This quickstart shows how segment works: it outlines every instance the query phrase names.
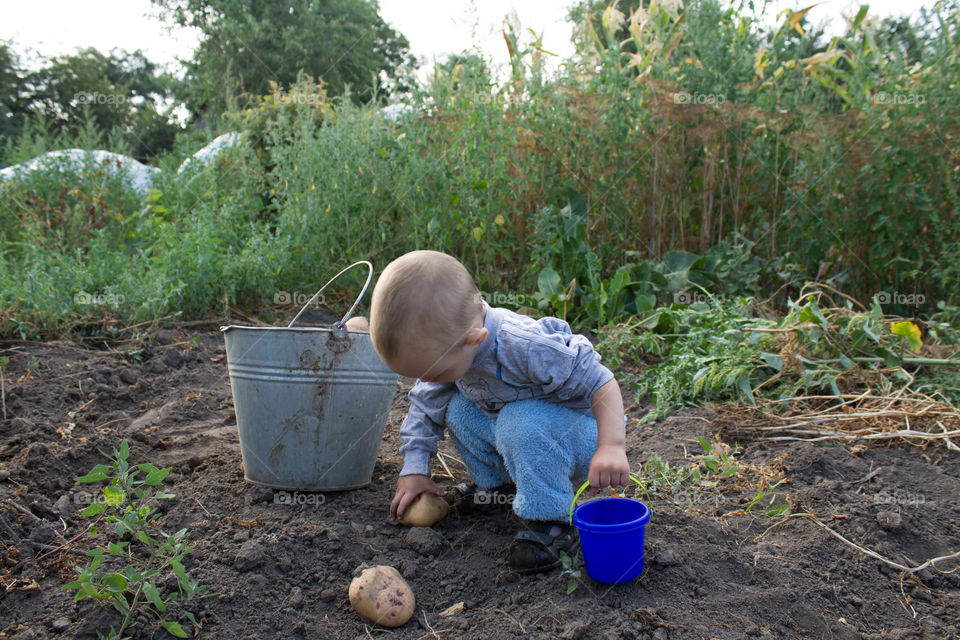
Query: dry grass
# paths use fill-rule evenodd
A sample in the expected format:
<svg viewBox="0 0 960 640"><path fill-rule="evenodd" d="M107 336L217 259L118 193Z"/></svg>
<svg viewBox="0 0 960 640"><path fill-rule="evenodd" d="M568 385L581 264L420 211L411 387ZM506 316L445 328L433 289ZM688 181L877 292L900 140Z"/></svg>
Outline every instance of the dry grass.
<svg viewBox="0 0 960 640"><path fill-rule="evenodd" d="M905 388L891 395L873 393L870 389L858 394L842 394L838 396L799 396L781 400L760 400L756 409L747 413L743 407L717 406L717 423L723 432L736 437L763 438L774 441L820 441L829 440L856 443L903 441L922 448L935 444L945 445L951 450L960 451L953 439L960 437L960 410L934 397Z"/></svg>

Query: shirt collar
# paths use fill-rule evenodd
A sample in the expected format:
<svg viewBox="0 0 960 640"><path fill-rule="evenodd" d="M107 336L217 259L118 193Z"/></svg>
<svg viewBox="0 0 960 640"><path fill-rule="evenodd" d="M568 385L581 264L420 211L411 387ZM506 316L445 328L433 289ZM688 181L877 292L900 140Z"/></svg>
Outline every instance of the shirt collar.
<svg viewBox="0 0 960 640"><path fill-rule="evenodd" d="M485 309L485 316L484 327L487 331L487 337L480 345L473 362L474 365L478 363L492 351L496 336L498 332L502 319L497 309L490 307L486 301L482 301Z"/></svg>

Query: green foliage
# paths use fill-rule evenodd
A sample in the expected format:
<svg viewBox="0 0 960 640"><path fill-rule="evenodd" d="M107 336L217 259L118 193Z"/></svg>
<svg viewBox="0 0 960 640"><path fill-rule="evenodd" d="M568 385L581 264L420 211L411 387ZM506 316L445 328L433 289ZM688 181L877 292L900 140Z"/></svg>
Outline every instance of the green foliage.
<svg viewBox="0 0 960 640"><path fill-rule="evenodd" d="M242 131L259 156L267 171L272 167L268 149L272 146L281 147L300 131L317 131L332 111L321 79L315 82L308 76L301 73L287 91L273 81L268 82L270 91L267 95L250 97L251 105L242 111L226 113L226 119Z"/></svg>
<svg viewBox="0 0 960 640"><path fill-rule="evenodd" d="M672 464L656 455L649 455L638 476L642 486L641 491L648 502L669 502L684 507L690 507L696 502L702 502L712 496L715 500L719 491L723 490L726 482L749 479L752 469L746 468L737 459L741 449L713 443L702 436L697 440L704 452L689 464ZM778 494L772 491L777 484L765 490L760 490L743 511L750 513L754 506L766 500L766 504L755 512L772 517L789 513L789 506L782 499L777 503Z"/></svg>
<svg viewBox="0 0 960 640"><path fill-rule="evenodd" d="M739 399L753 404L753 386L760 382L758 375L768 367L762 357L765 346L772 342L764 333L743 331L747 328L766 323L751 316L749 312L750 299L738 299L725 304L715 297L707 295L688 304L676 303L648 312L636 320L608 328L597 347L599 352L614 365L631 365L622 354L632 352L633 363L643 353L663 358L657 362L629 374L627 380L637 391L637 398L649 394L657 406L644 417L645 421L659 419L678 406L715 399Z"/></svg>
<svg viewBox="0 0 960 640"><path fill-rule="evenodd" d="M202 170L175 171L181 160L215 133L181 135L172 152L154 159L162 170L155 193L145 199L94 174L72 184L53 172L0 186L0 331L32 336L67 327L90 332L126 322L227 313L232 304L254 309L272 303L276 291L305 291L355 258L371 258L379 266L411 248L439 249L461 258L484 290L539 313L557 314L580 328L599 328L638 313L644 326L674 322L692 302L775 295L777 304L798 297L801 284L816 279L865 301L882 292L896 299L915 294L920 306L885 306L884 312L923 315L941 303L956 307L959 181L950 149L960 130L955 111L935 107L953 101L951 89L960 75L958 5L951 1L916 23L870 25L869 14L857 16L843 37L824 43L799 12L785 12L771 28L751 14L753 4L695 0L673 8L630 13L639 4L620 2L621 17L598 6L578 36L580 52L556 73L545 72L543 44L511 22L504 28L510 54L509 81L496 82L482 56L460 54L439 65L426 83L410 88L410 111L395 122L349 97L327 100L341 89L297 73L311 68L287 60L275 86L250 63L193 68L214 86L250 80L244 108L234 111L229 124L242 130L245 142ZM306 6L228 1L161 2L173 20L202 25L210 38L235 24L248 4L256 9L238 32L261 38L292 25L286 16L267 30L273 12ZM23 136L2 151L12 163L52 148L121 145L123 136L101 133L94 118L68 137L45 121L25 120ZM698 392L723 396L747 388L743 367L732 369L698 378ZM124 296L122 305L76 305L77 292ZM273 40L270 55L290 55L301 34ZM306 37L319 25L312 13L302 23ZM196 93L195 114L214 103ZM651 349L664 341L647 337Z"/></svg>
<svg viewBox="0 0 960 640"><path fill-rule="evenodd" d="M924 344L919 327L911 321L886 318L875 299L869 311L855 312L850 303L838 308L821 308L822 294L812 293L788 304L789 312L775 321L754 314L750 299L723 300L709 295L706 300L657 308L630 321L606 328L597 347L607 362L628 370L624 381L634 387L638 397L649 395L656 406L642 420L657 420L679 406L718 400L735 400L753 406L758 396L776 400L805 395L848 393L866 378L879 382L882 388L901 388L914 382L914 377L904 369L924 365L917 379L920 385L928 385L931 379L940 380L949 390L960 361L919 356ZM957 333L948 325L935 324L928 341L944 336L948 340ZM641 368L642 357L653 357L657 362Z"/></svg>
<svg viewBox="0 0 960 640"><path fill-rule="evenodd" d="M0 143L14 140L19 137L23 127L25 117L24 113L23 98L26 91L25 71L21 67L21 63L18 55L9 43L0 42ZM0 162L4 154L0 153Z"/></svg>
<svg viewBox="0 0 960 640"><path fill-rule="evenodd" d="M186 104L193 116L219 118L226 110L246 108L245 98L269 94L271 81L283 86L293 85L300 73L321 77L331 96L343 95L349 86L353 96L366 103L391 89L403 89L400 68L407 59L409 46L406 38L389 27L381 18L376 3L365 0L339 0L320 3L307 0L152 0L164 11L167 18L179 25L195 27L203 34L200 45L187 65ZM382 73L392 86L382 84Z"/></svg>
<svg viewBox="0 0 960 640"><path fill-rule="evenodd" d="M578 549L577 554L572 558L565 552L561 550L559 553L560 557L562 570L560 575L562 579L567 579L566 588L566 595L571 595L579 586L582 581L582 571L578 568L574 568L580 566L580 550Z"/></svg>
<svg viewBox="0 0 960 640"><path fill-rule="evenodd" d="M184 567L183 559L196 545L186 543L186 528L169 535L157 529L161 513L155 505L157 501L176 497L159 488L170 471L147 463L131 466L128 461L129 445L125 439L113 453L110 465L98 464L89 473L75 479L80 483L108 483L103 489L103 501L93 501L80 515L96 519L88 528L93 537L100 535L97 523L112 524L117 541L106 541L104 546L95 548L85 553L91 559L85 567L77 569L78 577L62 588L76 591L76 601L89 597L108 602L123 616L119 630L111 628L106 636L98 632L98 636L114 639L123 638L124 631L135 624L138 614L145 612L157 618L162 628L175 637L186 638L187 634L175 618L181 615L191 622L196 633L201 629L193 614L183 608L195 598L210 597L217 594L202 594L207 589L191 578ZM164 593L168 578L175 578L176 590Z"/></svg>
<svg viewBox="0 0 960 640"><path fill-rule="evenodd" d="M172 75L163 71L140 52L115 52L105 55L92 47L46 60L37 71L27 72L17 66L15 53L6 45L1 45L0 58L0 114L7 113L0 120L0 141L12 146L24 134L27 119L40 119L48 130L82 138L85 130L93 127L102 132L111 132L134 156L142 161L171 148L179 127L171 116L175 106L164 102L172 96L176 82Z"/></svg>

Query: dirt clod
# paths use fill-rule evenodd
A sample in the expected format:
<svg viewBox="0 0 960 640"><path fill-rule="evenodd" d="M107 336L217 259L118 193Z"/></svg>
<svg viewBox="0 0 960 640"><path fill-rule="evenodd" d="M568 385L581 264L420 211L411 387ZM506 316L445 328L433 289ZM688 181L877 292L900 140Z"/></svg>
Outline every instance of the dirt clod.
<svg viewBox="0 0 960 640"><path fill-rule="evenodd" d="M581 640L586 637L589 630L589 624L582 620L576 620L565 625L559 637L564 640Z"/></svg>
<svg viewBox="0 0 960 640"><path fill-rule="evenodd" d="M680 563L676 549L672 547L665 547L656 554L655 559L656 564L665 567L673 566Z"/></svg>
<svg viewBox="0 0 960 640"><path fill-rule="evenodd" d="M163 363L169 367L175 369L179 369L183 363L183 359L178 348L170 348L165 353L163 357Z"/></svg>
<svg viewBox="0 0 960 640"><path fill-rule="evenodd" d="M338 591L332 588L328 588L321 591L320 598L323 602L331 603L336 601L338 597Z"/></svg>
<svg viewBox="0 0 960 640"><path fill-rule="evenodd" d="M242 544L234 560L234 566L238 571L245 572L262 565L266 558L266 553L264 547L257 540L248 540Z"/></svg>
<svg viewBox="0 0 960 640"><path fill-rule="evenodd" d="M440 552L444 545L444 541L443 536L433 529L429 527L412 527L404 536L404 541L409 548L424 556L430 557L434 556Z"/></svg>
<svg viewBox="0 0 960 640"><path fill-rule="evenodd" d="M900 528L902 524L902 519L900 513L893 511L882 511L877 513L876 518L878 523L881 528L887 531L894 531Z"/></svg>
<svg viewBox="0 0 960 640"><path fill-rule="evenodd" d="M69 619L64 617L59 617L52 621L50 625L50 628L57 633L61 633L65 631L70 627L71 623Z"/></svg>
<svg viewBox="0 0 960 640"><path fill-rule="evenodd" d="M299 587L293 587L290 591L286 599L286 605L295 608L300 608L304 603L305 598L302 589Z"/></svg>

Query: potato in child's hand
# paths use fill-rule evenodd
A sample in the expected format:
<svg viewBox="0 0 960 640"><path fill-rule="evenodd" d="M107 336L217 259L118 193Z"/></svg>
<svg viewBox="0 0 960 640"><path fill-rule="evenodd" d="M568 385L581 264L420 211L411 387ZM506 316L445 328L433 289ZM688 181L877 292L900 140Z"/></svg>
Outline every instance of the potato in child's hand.
<svg viewBox="0 0 960 640"><path fill-rule="evenodd" d="M415 599L412 590L397 570L389 566L376 566L363 570L351 583L349 589L349 601L357 613L367 621L387 627L398 627L406 623L411 617L415 608Z"/></svg>
<svg viewBox="0 0 960 640"><path fill-rule="evenodd" d="M408 526L431 526L446 516L450 508L449 504L441 497L429 491L423 491L408 505L398 523Z"/></svg>

